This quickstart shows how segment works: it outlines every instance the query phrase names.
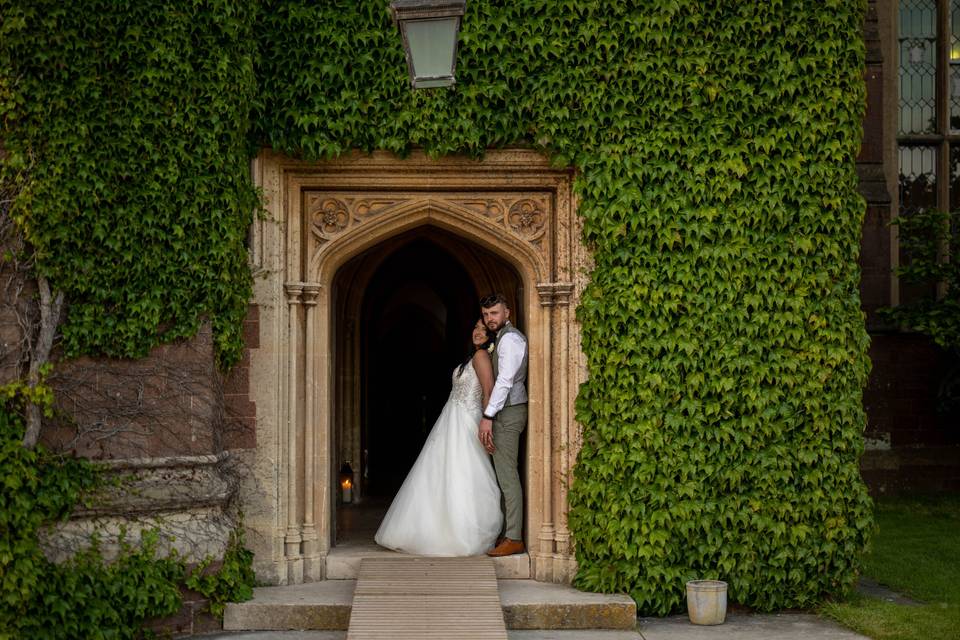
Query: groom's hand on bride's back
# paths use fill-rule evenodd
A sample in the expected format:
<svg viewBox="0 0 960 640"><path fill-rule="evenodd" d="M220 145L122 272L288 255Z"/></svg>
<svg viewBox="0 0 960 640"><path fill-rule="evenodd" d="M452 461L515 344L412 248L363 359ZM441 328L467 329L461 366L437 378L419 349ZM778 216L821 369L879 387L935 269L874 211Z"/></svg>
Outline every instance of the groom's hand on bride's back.
<svg viewBox="0 0 960 640"><path fill-rule="evenodd" d="M479 424L478 431L478 436L481 443L488 453L492 454L495 450L492 434L492 421L487 418L482 418Z"/></svg>

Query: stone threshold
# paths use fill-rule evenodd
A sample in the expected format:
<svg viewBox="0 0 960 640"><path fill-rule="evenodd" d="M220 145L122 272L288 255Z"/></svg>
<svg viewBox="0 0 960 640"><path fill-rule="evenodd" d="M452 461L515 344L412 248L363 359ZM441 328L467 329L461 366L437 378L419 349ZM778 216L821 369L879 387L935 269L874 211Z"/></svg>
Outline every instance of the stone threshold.
<svg viewBox="0 0 960 640"><path fill-rule="evenodd" d="M333 547L329 552L326 558L326 570L325 575L327 580L356 580L361 560L365 558L380 558L415 557L386 549L371 542L367 544L354 544ZM528 553L524 553L493 559L496 576L499 580L516 579L527 579L531 578L530 565L530 559Z"/></svg>

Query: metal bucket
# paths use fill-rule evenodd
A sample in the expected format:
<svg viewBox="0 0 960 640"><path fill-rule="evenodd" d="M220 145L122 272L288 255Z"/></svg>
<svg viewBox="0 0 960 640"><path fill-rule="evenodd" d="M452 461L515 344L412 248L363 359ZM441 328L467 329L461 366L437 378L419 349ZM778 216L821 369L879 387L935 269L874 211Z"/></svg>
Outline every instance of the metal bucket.
<svg viewBox="0 0 960 640"><path fill-rule="evenodd" d="M687 609L691 623L698 625L718 625L723 623L725 619L727 600L727 583L719 580L695 580L686 582Z"/></svg>

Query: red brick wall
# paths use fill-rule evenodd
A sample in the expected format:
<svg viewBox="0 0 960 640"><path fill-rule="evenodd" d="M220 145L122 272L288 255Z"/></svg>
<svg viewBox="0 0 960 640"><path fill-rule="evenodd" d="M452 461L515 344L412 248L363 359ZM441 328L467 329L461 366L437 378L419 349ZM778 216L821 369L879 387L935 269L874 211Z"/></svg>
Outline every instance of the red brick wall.
<svg viewBox="0 0 960 640"><path fill-rule="evenodd" d="M956 359L923 336L899 333L873 335L870 352L873 367L868 387L863 397L868 419L866 437L882 447L866 451L861 464L864 477L873 492L891 494L915 491L960 491L960 411L944 411L937 392L949 368L956 365Z"/></svg>
<svg viewBox="0 0 960 640"><path fill-rule="evenodd" d="M133 458L212 454L221 451L219 433L223 420L223 393L215 362L212 332L209 323L205 323L195 337L155 348L145 358L134 360L84 357L59 362L49 381L54 391L56 415L44 423L41 438L48 446L75 451L79 455L95 459Z"/></svg>
<svg viewBox="0 0 960 640"><path fill-rule="evenodd" d="M862 230L860 263L861 271L860 291L862 308L867 314L868 328L882 328L882 324L876 314L877 309L890 305L890 287L891 283L890 256L891 237L889 224L890 220L889 205L867 205Z"/></svg>
<svg viewBox="0 0 960 640"><path fill-rule="evenodd" d="M244 334L245 346L243 359L224 378L224 403L225 417L223 445L225 449L251 449L256 447L256 405L250 398L250 350L259 348L259 306L250 304L244 324Z"/></svg>
<svg viewBox="0 0 960 640"><path fill-rule="evenodd" d="M60 362L50 380L56 397L57 418L45 421L41 439L49 446L75 451L79 455L96 459L198 455L216 453L228 449L256 447L256 408L249 398L250 349L259 347L259 316L257 306L251 305L244 327L246 345L243 359L225 377L217 370L211 328L207 322L194 338L159 347L140 360L127 360L86 357Z"/></svg>

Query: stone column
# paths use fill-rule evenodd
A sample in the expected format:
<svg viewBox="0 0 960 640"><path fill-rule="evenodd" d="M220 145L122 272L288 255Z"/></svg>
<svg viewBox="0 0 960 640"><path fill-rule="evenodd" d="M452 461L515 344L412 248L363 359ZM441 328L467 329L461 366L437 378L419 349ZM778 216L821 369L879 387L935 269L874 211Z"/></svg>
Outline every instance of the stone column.
<svg viewBox="0 0 960 640"><path fill-rule="evenodd" d="M315 435L317 428L314 416L317 393L315 370L316 346L316 319L315 309L321 285L305 283L303 287L303 302L305 309L305 353L304 434L304 515L303 532L304 580L308 582L322 579L322 559L319 554L318 537L314 520L315 508L316 457Z"/></svg>
<svg viewBox="0 0 960 640"><path fill-rule="evenodd" d="M551 582L553 577L554 535L552 482L552 402L549 398L552 387L552 369L553 321L551 312L553 303L553 289L550 283L537 284L537 288L541 306L545 307L544 321L539 329L544 334L540 343L543 347L541 361L545 401L542 403L543 419L543 429L541 445L542 457L542 493L541 500L542 518L533 565L534 569L534 578L539 581Z"/></svg>
<svg viewBox="0 0 960 640"><path fill-rule="evenodd" d="M298 308L303 290L303 283L293 282L284 284L288 305L288 392L287 415L287 526L284 540L287 571L286 584L300 584L303 580L303 558L301 554L301 546L302 538L298 520L297 505L297 484L298 474L297 461L298 455L297 438L298 428L297 401L299 381L298 370L299 327Z"/></svg>
<svg viewBox="0 0 960 640"><path fill-rule="evenodd" d="M313 312L315 330L313 335L315 368L314 373L314 382L318 392L314 394L315 455L314 474L314 511L318 537L317 552L321 560L321 570L325 576L325 560L330 550L335 503L336 471L331 466L336 453L332 446L331 429L334 423L331 402L335 390L331 368L333 356L328 347L334 342L331 336L331 280L324 279L317 298L316 307Z"/></svg>
<svg viewBox="0 0 960 640"><path fill-rule="evenodd" d="M569 453L571 431L575 428L572 411L576 390L571 396L570 387L571 373L576 364L571 358L572 353L569 342L569 329L572 311L569 303L573 287L572 283L555 283L553 294L555 322L554 326L558 327L557 354L552 396L556 405L557 438L555 444L555 457L554 472L556 480L554 511L556 515L556 551L554 555L554 582L567 582L572 581L572 553L568 523L568 493L572 470Z"/></svg>

